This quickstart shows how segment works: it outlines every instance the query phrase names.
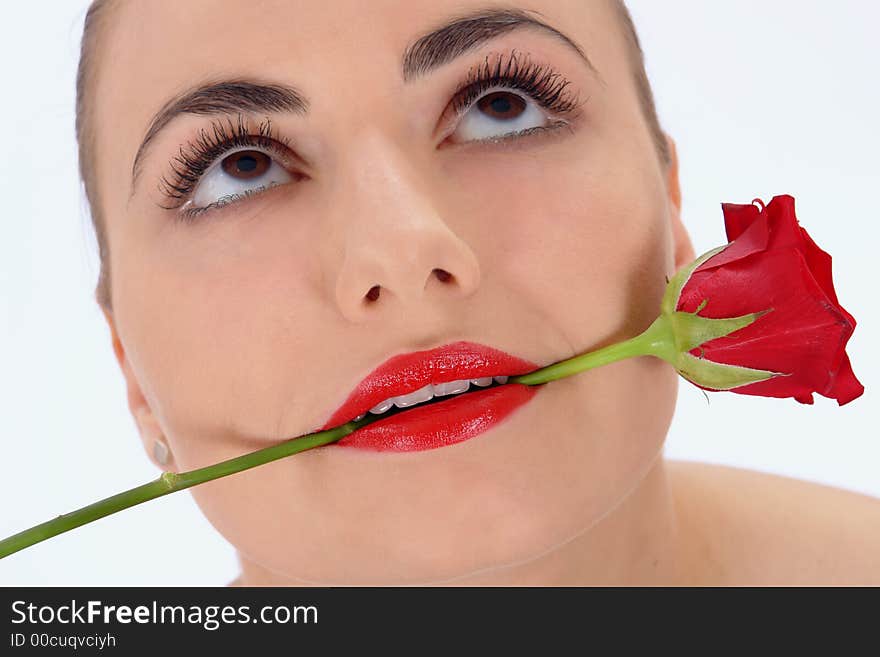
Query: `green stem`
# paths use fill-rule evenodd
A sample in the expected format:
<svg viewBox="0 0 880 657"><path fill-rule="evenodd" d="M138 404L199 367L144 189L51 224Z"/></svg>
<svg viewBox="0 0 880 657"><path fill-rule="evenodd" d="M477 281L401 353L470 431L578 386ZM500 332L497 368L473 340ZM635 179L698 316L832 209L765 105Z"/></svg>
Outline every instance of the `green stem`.
<svg viewBox="0 0 880 657"><path fill-rule="evenodd" d="M335 442L381 416L368 416L357 422L352 421L338 427L310 434L205 467L181 473L165 472L156 480L117 494L35 526L0 541L0 559L39 542L111 514L147 501L209 481L245 470L316 447Z"/></svg>
<svg viewBox="0 0 880 657"><path fill-rule="evenodd" d="M182 473L165 472L156 480L117 494L35 526L0 541L0 559L49 538L135 505L209 481L242 471L316 447L333 443L383 416L367 414L365 418L327 430L304 435L269 447L202 468ZM556 363L527 374L509 378L508 383L519 383L527 385L538 385L633 356L652 355L663 357L670 349L674 349L668 320L661 315L645 332L631 339Z"/></svg>
<svg viewBox="0 0 880 657"><path fill-rule="evenodd" d="M537 385L576 374L591 369L635 356L652 355L668 360L674 357L674 342L668 318L662 314L651 326L638 336L548 366L527 374L508 378L508 383L520 383L528 385Z"/></svg>

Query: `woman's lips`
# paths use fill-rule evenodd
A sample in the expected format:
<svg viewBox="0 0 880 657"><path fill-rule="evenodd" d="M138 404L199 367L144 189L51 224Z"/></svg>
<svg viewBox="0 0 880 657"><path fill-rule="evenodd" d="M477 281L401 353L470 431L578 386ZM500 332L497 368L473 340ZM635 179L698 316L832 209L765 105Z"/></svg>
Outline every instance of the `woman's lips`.
<svg viewBox="0 0 880 657"><path fill-rule="evenodd" d="M459 341L434 349L393 356L377 367L356 386L345 401L318 430L323 431L343 424L350 421L389 398L409 394L428 385L460 380L499 376L515 376L531 372L539 368L537 364L483 344ZM469 397L477 393L464 393L463 397ZM444 402L436 402L433 406L442 406ZM378 425L378 420L369 426Z"/></svg>
<svg viewBox="0 0 880 657"><path fill-rule="evenodd" d="M536 394L536 388L521 384L505 384L478 390L473 390L444 399L401 410L386 418L379 417L333 444L338 446L380 451L412 451L434 449L466 440L482 433L502 421ZM409 394L426 386L456 381L499 376L515 376L531 372L539 368L537 364L483 344L459 341L428 350L395 355L377 367L355 387L346 400L320 429L325 430L347 423L387 399Z"/></svg>
<svg viewBox="0 0 880 657"><path fill-rule="evenodd" d="M495 387L461 394L442 401L408 409L385 419L377 420L337 441L334 445L378 451L392 451L396 452L428 450L446 446L472 438L495 426L533 398L539 387L513 383Z"/></svg>

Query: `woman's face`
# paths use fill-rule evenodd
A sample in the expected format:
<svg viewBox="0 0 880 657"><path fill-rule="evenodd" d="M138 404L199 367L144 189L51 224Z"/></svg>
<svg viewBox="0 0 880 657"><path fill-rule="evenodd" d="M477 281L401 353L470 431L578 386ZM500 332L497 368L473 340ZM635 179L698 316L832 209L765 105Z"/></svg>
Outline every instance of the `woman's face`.
<svg viewBox="0 0 880 657"><path fill-rule="evenodd" d="M111 255L113 316L108 316L128 386L129 402L148 450L156 431L166 435L176 472L198 468L319 429L365 376L391 356L465 340L489 345L543 366L633 336L655 319L667 277L693 255L678 215L677 180L661 168L640 108L617 21L608 2L532 1L533 16L567 34L588 55L592 69L571 46L548 31L523 26L445 56L432 70L403 71L409 46L425 34L486 3L465 1L450 5L431 0L302 2L269 0L259 3L157 0L149 5L121 3L101 49L100 77L96 86L97 164ZM547 384L504 421L470 440L426 451L374 452L331 444L191 489L204 514L248 562L282 580L324 583L430 583L538 556L589 528L631 490L656 460L673 414L678 375L664 362L643 356ZM176 155L191 153L202 128L213 145L215 124L237 133L240 112L214 114L207 97L164 123L141 152L132 196L132 165L156 113L196 86L228 79L296 87L307 108L242 112L246 130L259 138L261 122L271 119L271 136L218 154L189 194ZM473 69L510 69L512 48L521 66L556 74L544 95L503 86L496 103L478 102L485 89L457 117L452 100ZM181 222L178 205L199 206L273 182L279 184ZM561 121L564 127L491 142L475 140ZM566 80L561 96L578 103L569 113L542 106Z"/></svg>

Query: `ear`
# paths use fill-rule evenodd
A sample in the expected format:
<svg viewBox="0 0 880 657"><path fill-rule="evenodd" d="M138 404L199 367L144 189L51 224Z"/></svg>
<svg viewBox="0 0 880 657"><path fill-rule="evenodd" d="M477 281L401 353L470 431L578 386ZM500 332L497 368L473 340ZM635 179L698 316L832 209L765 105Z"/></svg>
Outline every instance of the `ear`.
<svg viewBox="0 0 880 657"><path fill-rule="evenodd" d="M681 219L681 194L679 180L679 165L675 141L669 135L664 133L669 149L671 160L667 173L667 191L669 203L674 250L675 271L694 261L696 257L690 236Z"/></svg>
<svg viewBox="0 0 880 657"><path fill-rule="evenodd" d="M143 446L149 459L161 470L177 470L170 447L167 462L163 464L158 462L154 455L154 444L157 439L161 438L168 442L139 385L128 360L124 348L118 334L113 314L105 308L101 308L111 333L113 350L126 383L128 406L137 426Z"/></svg>

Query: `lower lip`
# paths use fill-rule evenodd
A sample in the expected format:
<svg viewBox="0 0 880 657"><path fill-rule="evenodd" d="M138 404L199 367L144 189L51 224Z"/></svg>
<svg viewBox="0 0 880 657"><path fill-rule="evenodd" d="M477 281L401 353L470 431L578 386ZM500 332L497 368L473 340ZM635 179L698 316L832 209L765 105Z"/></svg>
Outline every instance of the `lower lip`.
<svg viewBox="0 0 880 657"><path fill-rule="evenodd" d="M398 452L430 450L464 441L481 434L499 423L534 397L539 387L512 383L484 390L466 393L449 399L399 413L384 420L377 420L337 441L335 445L383 452L387 451Z"/></svg>

